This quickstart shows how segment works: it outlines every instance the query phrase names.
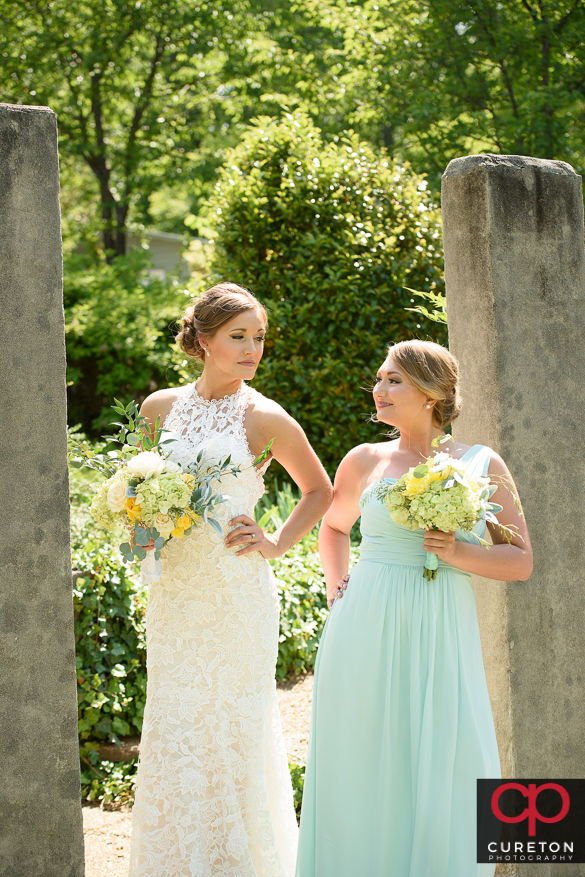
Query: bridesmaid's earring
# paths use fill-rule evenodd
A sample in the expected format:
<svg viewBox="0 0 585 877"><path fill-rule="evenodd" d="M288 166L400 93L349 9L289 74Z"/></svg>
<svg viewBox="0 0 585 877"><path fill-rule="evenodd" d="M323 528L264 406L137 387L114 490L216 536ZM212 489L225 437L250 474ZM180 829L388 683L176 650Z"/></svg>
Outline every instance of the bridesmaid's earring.
<svg viewBox="0 0 585 877"><path fill-rule="evenodd" d="M209 356L210 354L209 350L207 348L206 350L206 355Z"/></svg>

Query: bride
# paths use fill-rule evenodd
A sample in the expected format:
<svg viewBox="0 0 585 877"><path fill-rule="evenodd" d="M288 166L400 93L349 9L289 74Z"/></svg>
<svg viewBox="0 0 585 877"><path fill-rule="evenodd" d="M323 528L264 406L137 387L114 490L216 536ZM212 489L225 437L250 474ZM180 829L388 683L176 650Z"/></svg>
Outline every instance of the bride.
<svg viewBox="0 0 585 877"><path fill-rule="evenodd" d="M173 439L170 458L186 466L202 450L208 460L218 461L229 454L241 473L222 477L221 491L229 500L216 509L225 536L205 524L166 544L161 554L162 576L150 585L147 615L148 686L132 827L129 877L292 877L295 869L297 830L289 772L280 723L274 677L278 646L279 608L276 586L268 560L282 555L317 523L331 503L331 483L299 424L280 406L248 386L262 357L267 321L265 309L250 292L233 283L222 283L207 291L185 312L178 340L186 354L204 361L204 369L197 381L187 386L157 391L145 400L141 412L153 426L158 418ZM270 461L255 469L251 464L273 438L271 455L283 465L302 491L302 498L280 530L269 536L253 520L253 508L264 491L262 475Z"/></svg>

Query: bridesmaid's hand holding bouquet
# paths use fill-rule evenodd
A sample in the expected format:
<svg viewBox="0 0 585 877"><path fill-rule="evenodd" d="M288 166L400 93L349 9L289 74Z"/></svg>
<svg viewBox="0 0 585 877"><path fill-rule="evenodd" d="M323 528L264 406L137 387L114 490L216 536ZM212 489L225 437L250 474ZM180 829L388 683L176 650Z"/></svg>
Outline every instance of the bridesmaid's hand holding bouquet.
<svg viewBox="0 0 585 877"><path fill-rule="evenodd" d="M446 453L438 453L417 466L412 468L392 485L382 484L378 491L395 522L412 530L435 530L449 533L460 529L470 533L478 522L483 520L498 525L508 536L517 535L516 530L499 524L496 514L503 508L490 500L498 488L488 476L470 477L466 471L465 464ZM423 576L429 582L437 576L438 559L436 554L427 552ZM478 543L487 547L491 544L477 534L473 534Z"/></svg>

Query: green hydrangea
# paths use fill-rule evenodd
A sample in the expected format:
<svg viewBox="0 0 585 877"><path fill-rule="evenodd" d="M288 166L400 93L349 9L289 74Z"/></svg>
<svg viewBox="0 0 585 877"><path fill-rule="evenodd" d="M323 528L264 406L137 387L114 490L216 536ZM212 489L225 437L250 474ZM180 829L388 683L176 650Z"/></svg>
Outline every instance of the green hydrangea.
<svg viewBox="0 0 585 877"><path fill-rule="evenodd" d="M107 500L108 491L113 483L118 480L120 476L120 471L110 478L102 482L91 504L90 512L95 521L106 530L111 531L115 529L120 523L120 515L114 512L109 508Z"/></svg>
<svg viewBox="0 0 585 877"><path fill-rule="evenodd" d="M474 490L471 484L456 484L448 488L444 487L444 481L440 480L428 483L424 492L414 496L407 496L405 492L407 485L407 476L403 476L383 498L392 518L395 522L412 530L433 528L447 532L459 529L470 531L479 520L482 507L479 490Z"/></svg>
<svg viewBox="0 0 585 877"><path fill-rule="evenodd" d="M136 502L140 505L141 517L143 521L151 521L158 513L169 514L170 509L186 509L189 505L192 490L179 473L164 472L155 477L151 478L138 484L136 488Z"/></svg>

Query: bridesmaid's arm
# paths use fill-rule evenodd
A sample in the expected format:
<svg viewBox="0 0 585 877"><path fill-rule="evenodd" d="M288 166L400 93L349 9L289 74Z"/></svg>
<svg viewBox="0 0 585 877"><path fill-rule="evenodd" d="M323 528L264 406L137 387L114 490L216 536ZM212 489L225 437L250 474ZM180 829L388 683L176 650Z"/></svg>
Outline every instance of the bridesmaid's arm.
<svg viewBox="0 0 585 877"><path fill-rule="evenodd" d="M509 535L499 526L488 524L489 531L493 545L488 547L455 540L455 534L429 530L425 535L424 546L426 550L434 553L442 560L463 571L498 581L523 581L528 579L532 573L533 561L532 550L525 520L519 511L519 499L516 487L506 465L499 455L493 453L488 472L493 482L499 485L492 499L504 509L497 515L499 523L513 529L517 535Z"/></svg>
<svg viewBox="0 0 585 877"><path fill-rule="evenodd" d="M335 477L333 502L321 525L319 537L320 556L326 579L328 603L330 607L339 594L340 582L348 574L350 551L350 532L353 525L360 515L359 501L361 494L367 483L367 477L372 468L370 446L364 445L353 449L342 461Z"/></svg>

